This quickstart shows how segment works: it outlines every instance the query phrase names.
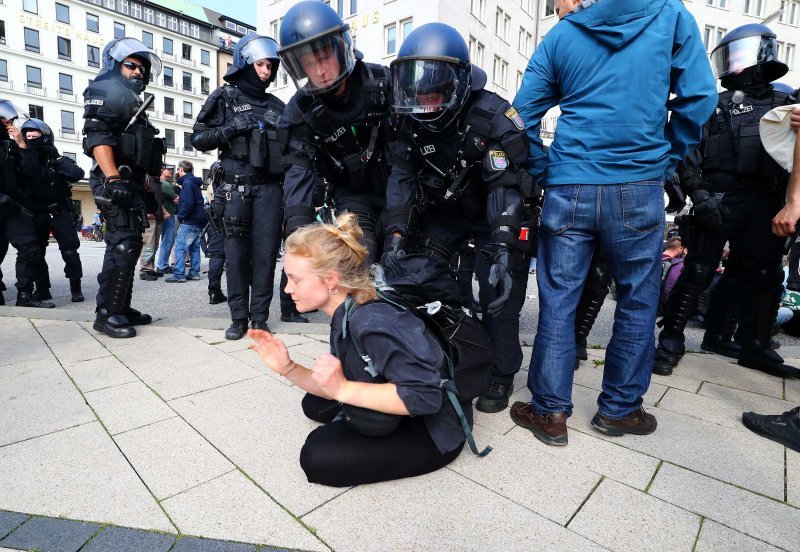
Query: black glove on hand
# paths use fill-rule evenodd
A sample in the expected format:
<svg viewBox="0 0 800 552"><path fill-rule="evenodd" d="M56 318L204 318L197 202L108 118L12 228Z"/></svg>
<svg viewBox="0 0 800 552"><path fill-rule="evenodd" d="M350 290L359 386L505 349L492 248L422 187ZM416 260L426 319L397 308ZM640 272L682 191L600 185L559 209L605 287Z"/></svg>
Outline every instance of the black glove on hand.
<svg viewBox="0 0 800 552"><path fill-rule="evenodd" d="M390 234L385 239L383 247L383 252L380 265L386 266L386 262L391 258L397 259L406 255L406 240L401 236L397 236Z"/></svg>
<svg viewBox="0 0 800 552"><path fill-rule="evenodd" d="M250 130L257 128L259 126L258 122L251 113L241 113L234 116L230 124L218 128L218 131L222 140L226 142L232 138Z"/></svg>
<svg viewBox="0 0 800 552"><path fill-rule="evenodd" d="M673 177L665 181L664 186L664 190L668 197L669 201L665 209L665 213L677 213L683 210L686 204L686 198L684 193L680 186L680 182L674 173Z"/></svg>
<svg viewBox="0 0 800 552"><path fill-rule="evenodd" d="M702 189L698 189L690 194L693 205L693 210L697 223L708 228L715 228L721 226L723 213L715 197L706 190Z"/></svg>
<svg viewBox="0 0 800 552"><path fill-rule="evenodd" d="M123 179L118 175L114 175L106 178L105 185L107 191L110 197L112 205L123 206L128 206L132 201L132 194L129 187L129 182Z"/></svg>
<svg viewBox="0 0 800 552"><path fill-rule="evenodd" d="M489 244L482 251L483 254L487 255L491 263L489 271L488 282L496 290L496 298L488 305L487 310L488 314L495 316L499 314L502 310L510 296L512 287L511 266L511 254L506 245L500 244Z"/></svg>
<svg viewBox="0 0 800 552"><path fill-rule="evenodd" d="M19 205L9 196L5 194L0 193L0 214L13 215L20 213Z"/></svg>

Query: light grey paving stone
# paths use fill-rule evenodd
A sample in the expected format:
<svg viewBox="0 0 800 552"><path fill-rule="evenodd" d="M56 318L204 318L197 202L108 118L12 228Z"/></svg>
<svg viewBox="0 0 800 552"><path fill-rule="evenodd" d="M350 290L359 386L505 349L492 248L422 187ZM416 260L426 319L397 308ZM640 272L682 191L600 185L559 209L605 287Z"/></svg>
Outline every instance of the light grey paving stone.
<svg viewBox="0 0 800 552"><path fill-rule="evenodd" d="M676 369L675 374L686 377L771 396L781 399L783 387L781 379L758 371L739 366L735 362L735 360L712 354L701 354L691 353L685 355L684 358Z"/></svg>
<svg viewBox="0 0 800 552"><path fill-rule="evenodd" d="M275 373L267 367L257 354L251 350L247 349L228 353L231 357L244 363L261 373L286 386L292 386L291 381ZM293 360L302 365L306 365L308 359L299 356L295 354Z"/></svg>
<svg viewBox="0 0 800 552"><path fill-rule="evenodd" d="M189 327L179 327L177 328L191 336L195 337L206 343L216 345L221 344L227 341L224 337L224 330L209 329Z"/></svg>
<svg viewBox="0 0 800 552"><path fill-rule="evenodd" d="M80 552L167 552L174 543L176 539L175 535L148 532L143 530L118 527L108 527L103 530L84 547Z"/></svg>
<svg viewBox="0 0 800 552"><path fill-rule="evenodd" d="M797 404L772 397L706 382L701 389L700 394L717 399L716 407L729 412L728 420L735 419L734 427L747 430L741 422L741 413L748 411L753 411L759 413L777 414L794 408Z"/></svg>
<svg viewBox="0 0 800 552"><path fill-rule="evenodd" d="M606 547L616 551L665 550L686 551L691 550L700 526L700 518L673 505L611 480L606 479L599 486L570 523L570 529Z"/></svg>
<svg viewBox="0 0 800 552"><path fill-rule="evenodd" d="M325 343L329 343L329 328L324 326L324 328L320 325L316 325L316 329L323 330L317 333L310 331L305 331L301 334L311 339ZM313 328L314 328L314 325L309 325Z"/></svg>
<svg viewBox="0 0 800 552"><path fill-rule="evenodd" d="M71 320L43 319L31 319L30 322L37 328L41 328L55 326L62 326L68 324L72 322Z"/></svg>
<svg viewBox="0 0 800 552"><path fill-rule="evenodd" d="M75 385L84 393L101 389L138 381L137 377L114 356L105 357L64 365L64 369L74 381Z"/></svg>
<svg viewBox="0 0 800 552"><path fill-rule="evenodd" d="M324 343L316 340L310 340L304 343L296 345L290 348L290 356L294 357L295 353L299 352L308 357L315 359L321 355L330 352L330 347L326 340Z"/></svg>
<svg viewBox="0 0 800 552"><path fill-rule="evenodd" d="M313 550L326 550L325 546L294 518L237 470L163 501L162 505L184 534L206 537Z"/></svg>
<svg viewBox="0 0 800 552"><path fill-rule="evenodd" d="M174 532L175 528L167 519L141 481L98 422L96 422L0 448L0 509L108 523L144 529Z"/></svg>
<svg viewBox="0 0 800 552"><path fill-rule="evenodd" d="M183 537L169 552L256 552L256 546L251 544L236 543L228 541L203 539L194 537Z"/></svg>
<svg viewBox="0 0 800 552"><path fill-rule="evenodd" d="M637 451L677 464L710 476L779 499L783 498L783 476L784 468L783 447L749 432L729 428L656 407L649 407L648 411L656 416L659 426L653 434L644 436L628 435L621 437L609 437L593 429L590 422L596 408L596 398L592 390L581 391L577 386L573 391L576 412L568 421L568 426ZM712 445L714 454L709 454L709 449ZM742 462L742 458L750 458L749 462Z"/></svg>
<svg viewBox="0 0 800 552"><path fill-rule="evenodd" d="M655 479L649 491L652 495L746 534L769 543L786 549L797 550L800 542L800 510L780 502L766 498L700 474L669 464L664 464ZM754 470L760 469L756 460L743 454L741 462Z"/></svg>
<svg viewBox="0 0 800 552"><path fill-rule="evenodd" d="M739 552L778 552L780 549L761 541L707 519L704 522L694 552L715 552L723 550L729 550Z"/></svg>
<svg viewBox="0 0 800 552"><path fill-rule="evenodd" d="M63 364L70 364L87 360L109 357L112 354L99 342L87 333L81 328L76 328L75 337L69 340L61 340L48 343L53 353L59 360Z"/></svg>
<svg viewBox="0 0 800 552"><path fill-rule="evenodd" d="M32 549L50 552L76 552L101 527L97 524L42 517L35 517L0 542L0 545L27 550Z"/></svg>
<svg viewBox="0 0 800 552"><path fill-rule="evenodd" d="M226 340L221 343L215 343L214 347L220 351L227 353L233 353L238 351L247 350L251 341L247 336L239 340Z"/></svg>
<svg viewBox="0 0 800 552"><path fill-rule="evenodd" d="M574 379L574 384L593 389L599 392L602 391L603 369L603 365L596 366L590 364L584 366L575 372ZM643 398L644 404L653 405L662 397L668 388L662 384L651 382L647 392ZM591 363L591 359L588 361L584 361L584 364Z"/></svg>
<svg viewBox="0 0 800 552"><path fill-rule="evenodd" d="M227 460L181 418L175 417L114 436L115 440L129 461L151 491L159 499L163 499L233 470L234 466Z"/></svg>
<svg viewBox="0 0 800 552"><path fill-rule="evenodd" d="M661 385L668 387L680 389L690 392L696 392L702 383L702 380L688 377L682 372L683 363L680 363L673 374L669 376L664 376L653 374L651 380L651 384L655 383Z"/></svg>
<svg viewBox="0 0 800 552"><path fill-rule="evenodd" d="M0 439L0 446L94 421L96 418L54 357L39 359L0 368Z"/></svg>
<svg viewBox="0 0 800 552"><path fill-rule="evenodd" d="M800 508L800 453L787 448L786 450L787 460L786 470L787 476L787 502Z"/></svg>
<svg viewBox="0 0 800 552"><path fill-rule="evenodd" d="M29 515L15 512L4 511L0 511L0 540L7 535L30 517Z"/></svg>
<svg viewBox="0 0 800 552"><path fill-rule="evenodd" d="M353 488L304 517L303 521L317 530L317 534L334 550L361 550L365 548L365 535L369 539L367 547L373 550L423 550L427 549L524 551L539 550L600 550L594 543L535 513L448 469L444 469L423 476Z"/></svg>
<svg viewBox="0 0 800 552"><path fill-rule="evenodd" d="M68 321L51 322L44 324L37 322L34 325L41 336L49 344L80 339L88 335L84 328L78 322Z"/></svg>
<svg viewBox="0 0 800 552"><path fill-rule="evenodd" d="M479 448L489 444L493 447L492 453L483 458L479 458L467 449L447 467L501 495L562 525L566 523L600 480L601 475L562 460L546 453L544 444L530 440L516 440L476 427L474 435ZM525 466L525 470L512 470L508 466Z"/></svg>
<svg viewBox="0 0 800 552"><path fill-rule="evenodd" d="M49 359L54 358L49 348L33 326L30 321L24 318L0 318L2 325L0 332L0 350L2 354L0 358L0 367L43 359Z"/></svg>
<svg viewBox="0 0 800 552"><path fill-rule="evenodd" d="M143 383L137 381L130 383L86 393L85 398L112 435L176 416L175 412Z"/></svg>
<svg viewBox="0 0 800 552"><path fill-rule="evenodd" d="M785 390L786 400L795 404L796 405L800 405L800 379L785 379ZM795 362L794 365L800 366L800 362Z"/></svg>
<svg viewBox="0 0 800 552"><path fill-rule="evenodd" d="M583 467L596 473L641 490L645 489L654 475L660 460L588 434L573 429L568 431L568 445L564 447L555 447L542 444L525 428L517 427L506 435L516 441L530 442L561 462Z"/></svg>
<svg viewBox="0 0 800 552"><path fill-rule="evenodd" d="M257 379L243 382L169 402L173 408L228 458L270 493L276 500L296 515L302 515L340 493L341 489L309 484L299 464L299 454L308 434L319 425L304 417L301 406L302 392L278 383L265 375Z"/></svg>
<svg viewBox="0 0 800 552"><path fill-rule="evenodd" d="M126 366L161 396L167 400L259 376L259 372L231 357L218 349L182 332L168 334L169 339L161 338L146 346L147 354L142 354L142 349L136 346L117 348L113 352ZM172 328L161 328L166 331Z"/></svg>

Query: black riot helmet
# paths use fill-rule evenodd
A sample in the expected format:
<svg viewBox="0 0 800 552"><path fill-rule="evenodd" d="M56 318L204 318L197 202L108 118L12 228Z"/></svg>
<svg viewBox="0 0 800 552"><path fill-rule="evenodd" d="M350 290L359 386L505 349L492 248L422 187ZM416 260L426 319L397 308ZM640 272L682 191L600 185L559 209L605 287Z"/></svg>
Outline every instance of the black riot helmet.
<svg viewBox="0 0 800 552"><path fill-rule="evenodd" d="M778 79L788 72L788 65L778 60L778 50L776 36L767 26L756 23L750 23L736 28L725 35L711 53L711 62L715 74L720 80L723 87L730 89L741 87L742 75L751 72L758 72L761 80L768 83Z"/></svg>
<svg viewBox="0 0 800 552"><path fill-rule="evenodd" d="M95 80L104 80L120 74L120 67L126 58L133 57L140 60L145 70L142 79L130 79L135 89L139 94L143 91L150 80L158 77L162 69L161 61L153 51L137 39L126 37L114 39L106 44L101 55L102 67Z"/></svg>
<svg viewBox="0 0 800 552"><path fill-rule="evenodd" d="M45 122L40 119L34 118L29 118L20 128L23 134L24 139L29 146L34 145L53 145L53 138L54 138L52 130ZM41 133L41 137L33 139L28 139L26 135L30 131L38 131Z"/></svg>
<svg viewBox="0 0 800 552"><path fill-rule="evenodd" d="M409 34L400 47L397 57L391 64L393 97L392 108L395 113L409 115L431 131L441 131L453 122L466 102L471 91L481 90L486 85L487 77L484 71L470 63L468 47L462 36L454 28L442 23L430 23L421 26Z"/></svg>
<svg viewBox="0 0 800 552"><path fill-rule="evenodd" d="M249 33L240 39L235 46L233 53L233 62L223 78L228 82L234 82L248 65L252 65L257 61L264 59L268 60L272 63L271 75L265 86L268 86L273 82L277 74L280 62L277 52L278 48L278 44L274 39L254 33Z"/></svg>
<svg viewBox="0 0 800 552"><path fill-rule="evenodd" d="M298 3L288 10L282 21L280 29L280 47L278 54L283 62L285 70L292 78L299 92L304 95L318 95L334 90L352 73L357 59L362 58L354 49L348 25L344 23L330 6L318 0L307 0Z"/></svg>

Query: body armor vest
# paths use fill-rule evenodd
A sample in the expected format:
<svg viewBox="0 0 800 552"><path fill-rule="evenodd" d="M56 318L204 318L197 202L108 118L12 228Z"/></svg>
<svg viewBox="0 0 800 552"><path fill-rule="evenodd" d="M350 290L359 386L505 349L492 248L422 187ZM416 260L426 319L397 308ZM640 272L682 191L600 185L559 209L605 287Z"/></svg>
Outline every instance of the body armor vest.
<svg viewBox="0 0 800 552"><path fill-rule="evenodd" d="M703 152L703 175L713 183L716 192L753 187L765 187L769 188L786 184L787 175L766 152L761 143L759 128L759 121L768 112L774 108L788 103L788 94L775 90L762 98L753 98L745 94L744 99L738 104L733 101L734 91L720 92L718 105L709 125L709 135L706 139Z"/></svg>

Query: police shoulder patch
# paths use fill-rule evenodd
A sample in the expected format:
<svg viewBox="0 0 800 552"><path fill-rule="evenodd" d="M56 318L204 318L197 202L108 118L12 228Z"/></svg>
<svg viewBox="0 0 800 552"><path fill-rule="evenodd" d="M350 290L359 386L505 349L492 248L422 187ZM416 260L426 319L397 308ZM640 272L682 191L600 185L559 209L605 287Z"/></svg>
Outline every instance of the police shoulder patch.
<svg viewBox="0 0 800 552"><path fill-rule="evenodd" d="M490 150L488 153L491 166L492 170L499 171L505 170L508 166L508 160L505 151L501 150Z"/></svg>
<svg viewBox="0 0 800 552"><path fill-rule="evenodd" d="M518 113L515 108L511 107L504 114L508 119L512 121L512 122L518 130L524 130L525 126L523 121L521 117Z"/></svg>

